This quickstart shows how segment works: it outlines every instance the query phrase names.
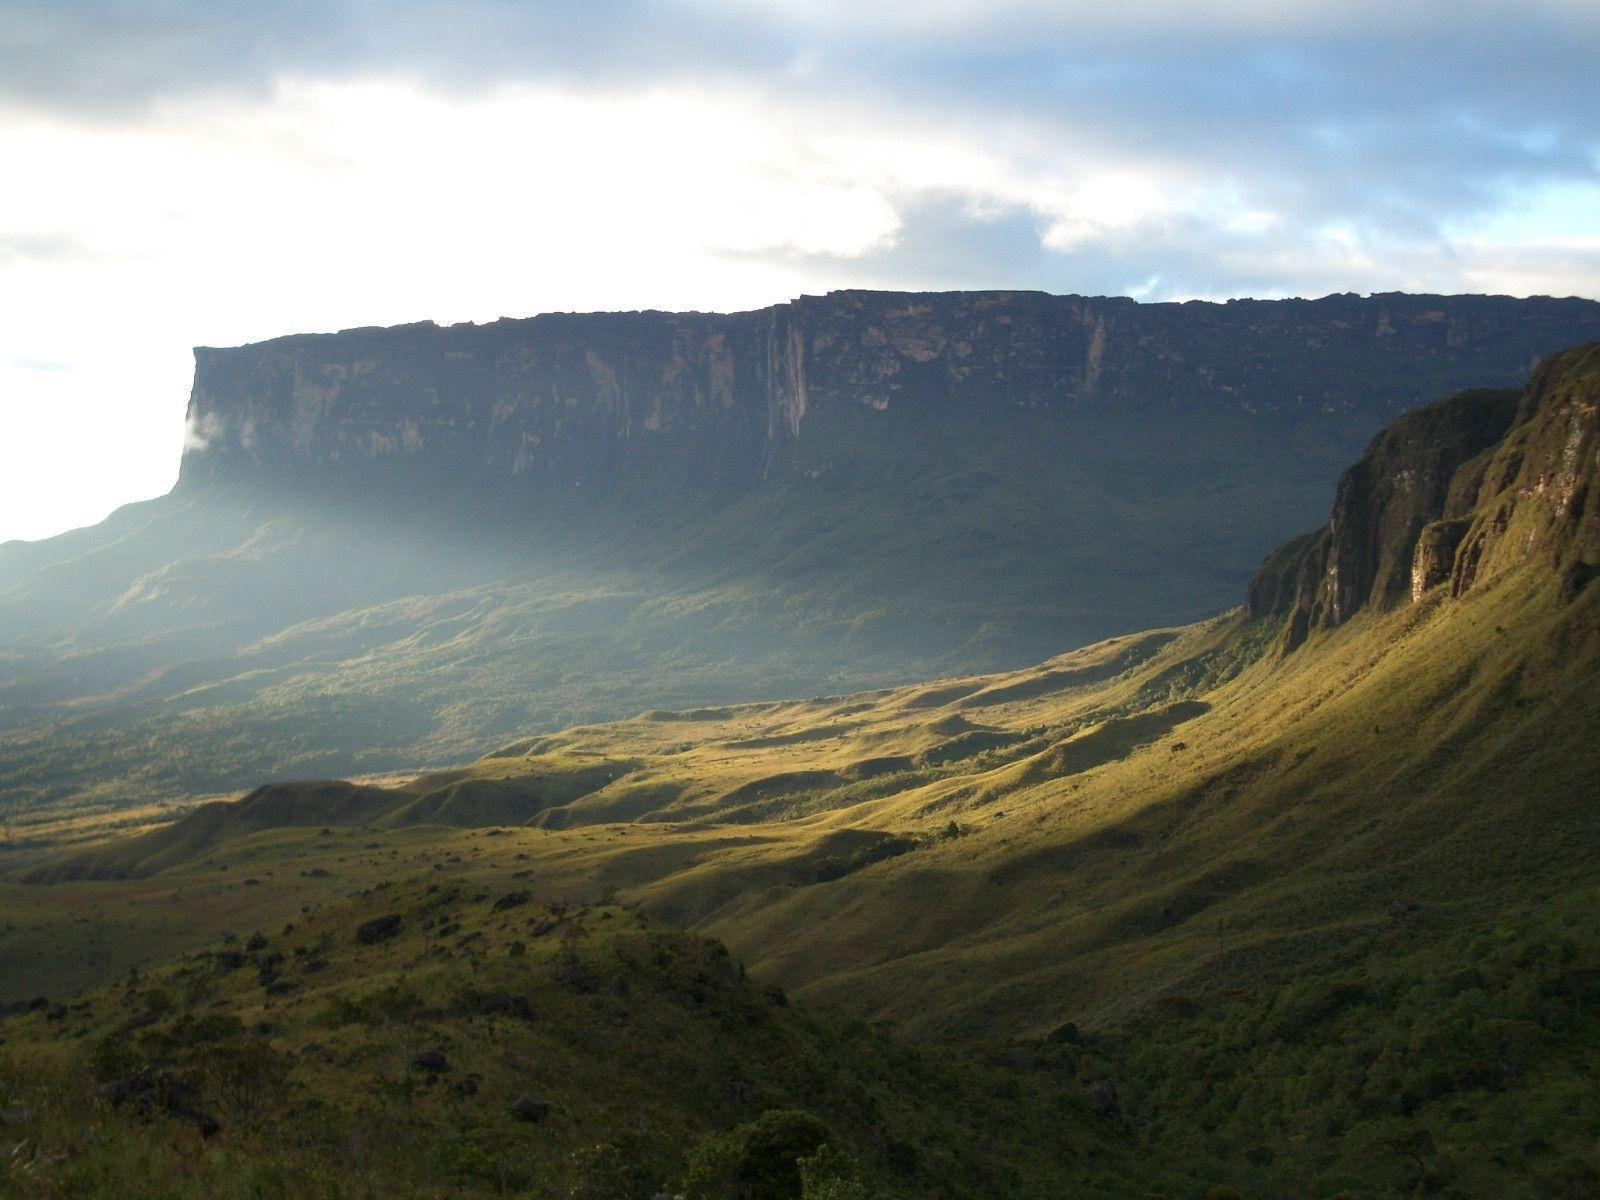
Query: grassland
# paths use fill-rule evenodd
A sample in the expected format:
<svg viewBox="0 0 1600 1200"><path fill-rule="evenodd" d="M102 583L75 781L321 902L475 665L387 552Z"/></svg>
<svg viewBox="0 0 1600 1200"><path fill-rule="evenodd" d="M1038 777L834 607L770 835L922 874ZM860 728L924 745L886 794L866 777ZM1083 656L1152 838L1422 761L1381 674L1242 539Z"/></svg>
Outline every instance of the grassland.
<svg viewBox="0 0 1600 1200"><path fill-rule="evenodd" d="M1071 1074L1022 1076L901 1044L862 1024L824 1023L790 1006L780 990L751 982L720 945L663 928L626 907L538 903L524 887L488 893L437 880L378 887L248 939L233 938L56 1010L37 1009L9 1023L0 1085L13 1109L29 1111L24 1143L2 1170L10 1196L425 1196L436 1195L633 1196L688 1182L704 1195L741 1162L726 1137L788 1112L813 1151L825 1138L838 1152L834 1182L871 1179L874 1194L1056 1195L1070 1173L1075 1194L1118 1195L1121 1180L1143 1174L1127 1138L1101 1129Z"/></svg>

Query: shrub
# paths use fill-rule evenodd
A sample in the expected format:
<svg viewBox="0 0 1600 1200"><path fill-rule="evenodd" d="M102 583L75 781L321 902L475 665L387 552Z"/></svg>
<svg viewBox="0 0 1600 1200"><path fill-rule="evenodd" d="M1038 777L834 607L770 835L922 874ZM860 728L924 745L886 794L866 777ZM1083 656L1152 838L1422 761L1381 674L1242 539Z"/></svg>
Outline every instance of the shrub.
<svg viewBox="0 0 1600 1200"><path fill-rule="evenodd" d="M695 1200L800 1200L804 1192L799 1160L813 1158L833 1140L832 1130L818 1118L800 1110L770 1110L755 1120L723 1134L711 1135L690 1152L684 1187ZM848 1198L848 1190L837 1194Z"/></svg>
<svg viewBox="0 0 1600 1200"><path fill-rule="evenodd" d="M825 1143L811 1157L799 1159L798 1166L801 1183L801 1200L867 1200L866 1187L860 1177L859 1166L853 1158Z"/></svg>
<svg viewBox="0 0 1600 1200"><path fill-rule="evenodd" d="M111 1082L122 1079L132 1074L145 1064L143 1058L125 1038L116 1036L107 1036L98 1040L91 1051L90 1064L94 1077L103 1082Z"/></svg>

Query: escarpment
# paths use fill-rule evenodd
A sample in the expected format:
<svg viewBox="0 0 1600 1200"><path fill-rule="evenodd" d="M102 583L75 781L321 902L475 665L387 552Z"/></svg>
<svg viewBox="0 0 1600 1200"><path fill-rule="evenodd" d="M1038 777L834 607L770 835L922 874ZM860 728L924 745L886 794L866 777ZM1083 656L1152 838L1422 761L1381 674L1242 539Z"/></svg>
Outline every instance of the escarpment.
<svg viewBox="0 0 1600 1200"><path fill-rule="evenodd" d="M1129 429L1181 417L1200 424L1237 419L1292 432L1307 424L1371 430L1423 399L1469 384L1520 382L1542 354L1600 332L1600 306L1588 301L1492 297L1332 296L1316 301L1141 304L1125 299L1000 292L918 294L837 292L753 312L562 314L450 327L422 324L287 337L233 349L198 349L181 483L191 486L281 478L478 487L537 497L679 483L697 488L746 487L783 475L811 478L874 464L930 431L951 440L993 441L996 427L1030 420L1074 429L1103 417Z"/></svg>
<svg viewBox="0 0 1600 1200"><path fill-rule="evenodd" d="M1600 343L1591 343L1554 356L1533 378L1522 401L1514 428L1486 465L1478 487L1471 521L1463 530L1450 577L1452 592L1458 595L1525 561L1542 562L1561 574L1563 591L1570 594L1586 585L1600 569Z"/></svg>
<svg viewBox="0 0 1600 1200"><path fill-rule="evenodd" d="M1364 457L1341 477L1331 519L1324 529L1285 545L1269 557L1250 585L1246 607L1251 616L1284 615L1283 649L1294 650L1312 631L1338 626L1362 609L1382 611L1416 601L1447 582L1454 597L1524 562L1542 563L1559 574L1562 594L1571 597L1600 571L1600 342L1558 353L1541 366L1525 391L1470 391L1404 416L1375 439Z"/></svg>

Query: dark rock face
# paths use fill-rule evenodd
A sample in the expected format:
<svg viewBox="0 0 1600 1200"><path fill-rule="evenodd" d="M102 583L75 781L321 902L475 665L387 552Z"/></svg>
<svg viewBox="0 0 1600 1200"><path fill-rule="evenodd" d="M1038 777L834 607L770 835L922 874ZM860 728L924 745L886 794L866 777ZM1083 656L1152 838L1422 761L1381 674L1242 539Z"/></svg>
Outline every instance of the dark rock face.
<svg viewBox="0 0 1600 1200"><path fill-rule="evenodd" d="M1006 292L917 294L840 292L739 315L635 313L548 316L445 328L427 324L288 337L230 350L198 349L183 484L304 476L459 487L468 481L531 497L675 482L739 487L784 474L819 476L882 452L881 440L977 413L1002 422L1007 413L1105 414L1158 419L1165 410L1245 412L1288 421L1307 414L1393 412L1465 384L1516 383L1550 349L1600 333L1600 305L1587 301L1487 297L1333 296L1317 300L1142 305L1130 300Z"/></svg>
<svg viewBox="0 0 1600 1200"><path fill-rule="evenodd" d="M1600 563L1600 343L1591 343L1552 357L1533 378L1522 400L1513 429L1488 462L1477 483L1470 526L1464 531L1451 574L1452 592L1458 595L1521 563L1542 560L1561 575L1563 591L1574 596L1591 579Z"/></svg>
<svg viewBox="0 0 1600 1200"><path fill-rule="evenodd" d="M1415 589L1414 567L1420 542L1430 565L1457 530L1430 525L1444 515L1458 469L1499 442L1513 420L1519 396L1515 391L1474 391L1434 404L1402 417L1375 438L1364 457L1341 476L1329 525L1309 542L1300 543L1288 561L1273 555L1247 592L1247 605L1253 616L1285 608L1290 612L1289 644L1296 647L1312 629L1336 627L1365 606L1385 610L1411 598Z"/></svg>
<svg viewBox="0 0 1600 1200"><path fill-rule="evenodd" d="M1366 456L1340 480L1330 527L1326 583L1319 598L1329 624L1337 624L1368 603L1384 610L1410 598L1413 555L1424 526L1442 514L1455 474L1462 465L1498 442L1510 425L1518 398L1513 391L1481 391L1467 393L1402 417L1375 439Z"/></svg>
<svg viewBox="0 0 1600 1200"><path fill-rule="evenodd" d="M1315 629L1337 627L1360 609L1384 610L1418 600L1448 581L1454 596L1523 562L1544 562L1559 575L1561 597L1571 599L1600 571L1600 342L1553 355L1540 369L1524 392L1484 391L1466 393L1404 416L1375 438L1365 457L1342 476L1328 527L1289 543L1270 556L1249 586L1246 609L1252 616L1287 615L1283 648L1293 650Z"/></svg>
<svg viewBox="0 0 1600 1200"><path fill-rule="evenodd" d="M1456 553L1472 522L1467 518L1435 520L1424 527L1419 536L1413 561L1411 577L1411 598L1414 603L1433 588L1448 580L1452 573Z"/></svg>

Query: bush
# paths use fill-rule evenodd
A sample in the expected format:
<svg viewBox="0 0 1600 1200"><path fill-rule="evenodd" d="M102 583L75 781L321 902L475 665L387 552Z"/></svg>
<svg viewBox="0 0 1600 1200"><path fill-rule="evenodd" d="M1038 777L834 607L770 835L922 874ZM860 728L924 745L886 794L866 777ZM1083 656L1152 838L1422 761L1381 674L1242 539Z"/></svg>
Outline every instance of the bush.
<svg viewBox="0 0 1600 1200"><path fill-rule="evenodd" d="M629 1200L633 1197L650 1194L641 1170L629 1163L620 1148L611 1143L600 1143L579 1148L570 1155L571 1182L568 1192L569 1200Z"/></svg>
<svg viewBox="0 0 1600 1200"><path fill-rule="evenodd" d="M726 1133L709 1136L690 1152L684 1187L694 1200L801 1200L803 1189L800 1160L814 1158L834 1140L831 1129L818 1118L800 1110L772 1110ZM835 1193L842 1198L850 1197L850 1191Z"/></svg>
<svg viewBox="0 0 1600 1200"><path fill-rule="evenodd" d="M91 1051L90 1064L93 1075L102 1082L113 1082L131 1075L144 1065L144 1059L125 1037L107 1036L98 1040Z"/></svg>
<svg viewBox="0 0 1600 1200"><path fill-rule="evenodd" d="M799 1159L798 1165L801 1182L801 1200L867 1200L866 1188L860 1177L859 1166L853 1158L825 1143L811 1157Z"/></svg>

